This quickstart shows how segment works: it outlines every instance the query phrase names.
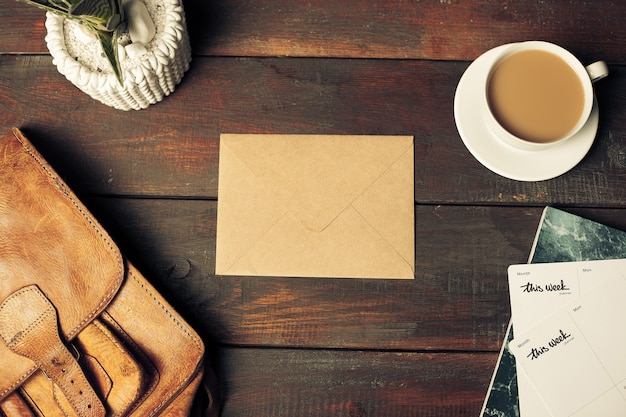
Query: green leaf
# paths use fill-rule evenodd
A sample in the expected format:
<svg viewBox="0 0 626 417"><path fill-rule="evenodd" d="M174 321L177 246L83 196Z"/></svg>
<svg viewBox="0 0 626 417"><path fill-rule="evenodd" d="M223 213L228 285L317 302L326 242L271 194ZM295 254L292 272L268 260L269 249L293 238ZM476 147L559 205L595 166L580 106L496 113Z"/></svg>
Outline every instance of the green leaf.
<svg viewBox="0 0 626 417"><path fill-rule="evenodd" d="M108 20L114 13L108 0L94 1L84 0L70 7L70 14L71 16L84 18L100 26L105 27Z"/></svg>
<svg viewBox="0 0 626 417"><path fill-rule="evenodd" d="M72 6L72 3L68 1L64 0L50 0L47 2L61 10L68 11L69 11Z"/></svg>
<svg viewBox="0 0 626 417"><path fill-rule="evenodd" d="M113 40L117 35L117 31L113 32L97 31L97 35L103 50L106 56L110 63L118 81L122 86L123 82L123 77L120 63L118 58L117 43Z"/></svg>
<svg viewBox="0 0 626 417"><path fill-rule="evenodd" d="M105 26L107 31L115 31L120 25L122 21L122 17L120 14L116 14L112 16L111 16L107 22Z"/></svg>
<svg viewBox="0 0 626 417"><path fill-rule="evenodd" d="M78 22L96 34L106 58L110 63L118 81L123 85L123 77L120 63L118 57L117 44L117 40L121 34L124 18L124 12L121 4L121 0L20 0L23 2L61 15L74 20Z"/></svg>
<svg viewBox="0 0 626 417"><path fill-rule="evenodd" d="M63 8L65 4L61 2L61 4L54 3L44 0L20 0L24 3L28 4L33 5L41 9L48 11L50 11L64 15L67 15L69 9Z"/></svg>

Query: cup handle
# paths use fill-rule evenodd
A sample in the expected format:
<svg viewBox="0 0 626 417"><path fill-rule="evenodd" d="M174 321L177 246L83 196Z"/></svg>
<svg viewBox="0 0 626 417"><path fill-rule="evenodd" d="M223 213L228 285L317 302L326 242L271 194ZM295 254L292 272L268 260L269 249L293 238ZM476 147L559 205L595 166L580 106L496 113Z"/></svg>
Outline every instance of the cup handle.
<svg viewBox="0 0 626 417"><path fill-rule="evenodd" d="M603 61L597 61L585 67L590 77L592 82L598 81L608 76L609 72L607 64Z"/></svg>

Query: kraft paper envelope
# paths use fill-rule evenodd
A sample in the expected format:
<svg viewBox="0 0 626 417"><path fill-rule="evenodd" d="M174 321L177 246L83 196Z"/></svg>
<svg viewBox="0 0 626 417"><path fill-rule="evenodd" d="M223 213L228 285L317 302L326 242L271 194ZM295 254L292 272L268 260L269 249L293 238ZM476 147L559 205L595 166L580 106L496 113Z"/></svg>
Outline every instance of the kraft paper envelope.
<svg viewBox="0 0 626 417"><path fill-rule="evenodd" d="M290 135L225 134L221 136L220 149L216 255L216 273L223 275L246 275L316 277L414 278L414 175L413 136Z"/></svg>

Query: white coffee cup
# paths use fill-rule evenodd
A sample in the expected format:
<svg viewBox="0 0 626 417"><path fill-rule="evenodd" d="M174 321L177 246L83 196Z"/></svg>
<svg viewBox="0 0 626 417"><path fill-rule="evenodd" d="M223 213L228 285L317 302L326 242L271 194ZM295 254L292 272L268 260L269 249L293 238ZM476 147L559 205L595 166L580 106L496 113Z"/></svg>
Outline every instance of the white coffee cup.
<svg viewBox="0 0 626 417"><path fill-rule="evenodd" d="M563 142L573 137L584 127L592 111L594 100L592 83L608 76L608 67L602 60L585 67L575 56L565 49L552 43L541 41L526 41L509 45L496 57L492 63L485 79L484 92L482 103L484 118L487 125L497 138L511 146L528 151L542 150ZM555 55L568 65L581 83L583 96L582 109L574 124L567 124L568 131L545 140L539 141L513 133L511 128L506 128L499 120L493 107L490 97L490 90L493 76L499 65L507 59L523 51L539 51L548 52ZM533 69L534 73L538 74L545 69L540 61ZM533 99L541 100L540 93L534 92ZM571 119L576 118L576 114L572 114ZM572 73L564 67L568 74ZM530 87L527 91L534 91Z"/></svg>

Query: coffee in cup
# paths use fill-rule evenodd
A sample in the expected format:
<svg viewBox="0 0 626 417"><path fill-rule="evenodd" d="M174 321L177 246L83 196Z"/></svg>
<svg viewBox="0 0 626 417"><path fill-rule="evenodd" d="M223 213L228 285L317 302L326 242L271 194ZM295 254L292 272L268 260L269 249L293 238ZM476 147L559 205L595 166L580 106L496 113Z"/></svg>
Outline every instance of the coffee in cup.
<svg viewBox="0 0 626 417"><path fill-rule="evenodd" d="M534 150L543 149L570 138L584 126L591 112L593 105L593 95L592 82L604 77L609 73L604 62L597 62L586 68L568 51L551 43L539 41L528 41L509 46L496 58L487 76L485 90L485 111L487 122L498 138L515 147L526 150Z"/></svg>

